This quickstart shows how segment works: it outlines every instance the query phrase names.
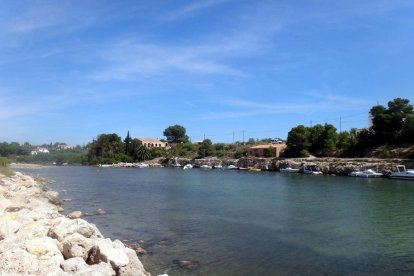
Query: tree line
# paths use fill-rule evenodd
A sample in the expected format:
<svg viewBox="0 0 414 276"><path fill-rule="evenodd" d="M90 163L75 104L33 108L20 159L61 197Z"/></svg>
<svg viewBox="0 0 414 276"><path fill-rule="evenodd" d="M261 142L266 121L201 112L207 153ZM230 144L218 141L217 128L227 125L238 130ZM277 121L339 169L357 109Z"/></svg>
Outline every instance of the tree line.
<svg viewBox="0 0 414 276"><path fill-rule="evenodd" d="M386 147L409 146L414 145L414 110L408 99L397 98L388 102L387 108L381 105L373 106L370 110L370 114L372 122L372 128L358 129L354 128L349 131L345 131L338 133L336 128L330 124L321 125L319 124L312 127L307 127L299 125L291 129L288 133L286 155L288 157L306 157L310 155L323 156L358 157L362 157L370 150L377 147Z"/></svg>

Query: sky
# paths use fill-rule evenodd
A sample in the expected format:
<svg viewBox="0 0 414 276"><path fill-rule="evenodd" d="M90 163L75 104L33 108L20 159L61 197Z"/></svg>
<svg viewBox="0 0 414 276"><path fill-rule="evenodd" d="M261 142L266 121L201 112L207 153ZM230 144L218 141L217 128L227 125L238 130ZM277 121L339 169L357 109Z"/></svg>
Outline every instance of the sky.
<svg viewBox="0 0 414 276"><path fill-rule="evenodd" d="M368 127L368 109L377 104L386 105L389 100L399 97L414 101L414 1L390 0L344 0L274 1L214 0L182 1L175 0L131 1L77 0L45 1L3 0L0 4L0 141L39 144L54 142L65 142L71 145L88 143L102 133L116 133L124 138L129 130L132 137L163 138L163 130L173 124L183 125L192 141L208 138L215 142L231 142L249 138L286 137L291 128L300 124L310 126L319 123L331 123L339 130Z"/></svg>

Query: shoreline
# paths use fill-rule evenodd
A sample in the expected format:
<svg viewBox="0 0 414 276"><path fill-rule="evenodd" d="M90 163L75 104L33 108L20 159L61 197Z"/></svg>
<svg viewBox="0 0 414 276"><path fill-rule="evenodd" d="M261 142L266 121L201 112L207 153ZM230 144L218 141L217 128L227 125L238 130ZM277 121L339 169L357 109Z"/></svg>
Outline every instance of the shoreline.
<svg viewBox="0 0 414 276"><path fill-rule="evenodd" d="M300 173L307 167L312 167L313 170L322 172L324 174L347 176L351 172L370 169L380 172L385 176L395 171L397 165L404 165L408 168L414 168L414 160L408 159L390 159L368 158L329 158L331 157L315 158L270 158L246 157L238 159L222 159L214 157L210 158L197 159L183 158L173 158L169 159L161 158L154 164L153 160L145 162L150 167L178 167L182 167L189 164L197 168L206 165L213 168L217 166L224 167L232 165L240 169L251 169L257 171L271 171L278 172L282 168L288 167L298 169ZM109 166L115 167L136 168L138 163L118 163Z"/></svg>
<svg viewBox="0 0 414 276"><path fill-rule="evenodd" d="M63 208L58 193L48 188L46 183L24 174L17 172L12 176L6 176L0 173L0 261L3 265L0 269L1 274L58 275L105 275L146 276L150 275L144 268L135 251L125 246L121 241L104 238L100 231L95 225L80 218L70 218L62 214Z"/></svg>

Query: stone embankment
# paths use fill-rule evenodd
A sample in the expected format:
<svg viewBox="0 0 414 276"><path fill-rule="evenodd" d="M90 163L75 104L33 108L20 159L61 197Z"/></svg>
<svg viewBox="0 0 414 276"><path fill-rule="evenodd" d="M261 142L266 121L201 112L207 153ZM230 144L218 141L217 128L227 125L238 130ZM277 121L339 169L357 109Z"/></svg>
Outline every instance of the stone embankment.
<svg viewBox="0 0 414 276"><path fill-rule="evenodd" d="M43 184L30 177L17 172L14 176L8 177L0 174L0 275L126 275L143 276L148 275L133 249L128 248L118 240L105 239L95 225L91 224L80 218L71 219L60 213L63 209L57 193L49 189Z"/></svg>
<svg viewBox="0 0 414 276"><path fill-rule="evenodd" d="M400 159L388 159L366 158L291 158L287 159L267 158L246 157L239 159L223 159L215 158L193 159L178 158L172 159L163 159L159 160L160 164L167 166L173 166L177 164L183 165L190 164L196 167L200 167L202 165L216 166L220 165L224 166L233 165L240 168L253 168L260 169L264 171L278 171L282 168L299 168L301 172L306 168L311 168L314 170L320 171L326 174L346 175L354 171L358 171L368 169L372 169L387 175L396 169L396 165L405 165L409 168L414 168L414 160Z"/></svg>

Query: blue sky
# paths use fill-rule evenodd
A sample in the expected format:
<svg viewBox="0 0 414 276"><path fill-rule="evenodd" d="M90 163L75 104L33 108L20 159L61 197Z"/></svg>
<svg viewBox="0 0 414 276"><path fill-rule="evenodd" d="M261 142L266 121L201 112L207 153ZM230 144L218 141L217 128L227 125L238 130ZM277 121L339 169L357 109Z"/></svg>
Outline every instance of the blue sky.
<svg viewBox="0 0 414 276"><path fill-rule="evenodd" d="M235 140L242 140L243 130L246 138L286 137L289 130L299 124L333 123L338 129L341 116L343 131L353 127L367 127L367 111L378 102L384 105L393 98L402 97L414 102L414 2L397 0L335 1L259 1L218 0L188 1L24 1L4 0L0 5L0 141L30 142L36 144L60 141L70 144L85 144L101 133L117 133L124 138L128 129L133 137L162 137L163 130L169 125L182 124L193 141L206 137L215 142L232 142L234 133Z"/></svg>

